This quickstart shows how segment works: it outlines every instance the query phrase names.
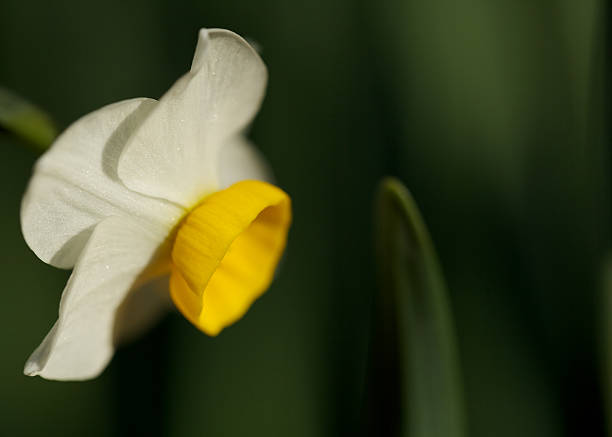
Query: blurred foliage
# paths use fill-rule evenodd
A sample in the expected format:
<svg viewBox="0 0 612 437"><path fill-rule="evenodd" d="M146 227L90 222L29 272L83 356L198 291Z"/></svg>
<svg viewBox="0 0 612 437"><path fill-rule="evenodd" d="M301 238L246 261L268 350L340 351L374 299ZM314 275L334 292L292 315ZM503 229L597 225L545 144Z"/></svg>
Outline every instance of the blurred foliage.
<svg viewBox="0 0 612 437"><path fill-rule="evenodd" d="M42 152L50 145L57 135L57 131L48 115L38 108L25 100L6 89L0 87L0 132L3 130L10 133L24 141Z"/></svg>
<svg viewBox="0 0 612 437"><path fill-rule="evenodd" d="M370 436L436 437L461 437L465 435L465 422L460 373L458 365L454 325L449 307L445 283L431 239L414 200L407 189L396 178L384 178L378 191L375 214L376 251L378 267L379 288L375 301L374 334L371 352L372 365L368 395L368 414L370 418Z"/></svg>
<svg viewBox="0 0 612 437"><path fill-rule="evenodd" d="M270 72L269 92L250 135L270 160L280 185L293 196L295 216L287 256L275 284L242 321L215 339L204 337L179 316L171 315L147 337L120 351L101 378L87 383L57 383L21 376L22 364L54 322L66 273L44 265L27 249L19 230L19 204L36 155L2 136L4 204L0 230L4 249L0 255L5 299L0 307L0 435L208 435L353 436L360 430L375 283L371 207L377 182L384 173L400 177L418 200L443 264L457 327L470 436L567 436L604 435L605 423L599 353L600 265L609 248L609 171L605 9L602 0L543 2L522 1L453 0L367 2L363 0L227 2L150 0L96 2L4 0L0 4L0 84L45 108L62 126L107 103L138 96L157 97L189 67L199 27L227 27L257 42Z"/></svg>
<svg viewBox="0 0 612 437"><path fill-rule="evenodd" d="M609 255L602 263L602 270L600 278L601 292L601 309L599 313L599 320L603 335L601 338L601 371L604 389L606 422L608 435L612 435L612 256Z"/></svg>

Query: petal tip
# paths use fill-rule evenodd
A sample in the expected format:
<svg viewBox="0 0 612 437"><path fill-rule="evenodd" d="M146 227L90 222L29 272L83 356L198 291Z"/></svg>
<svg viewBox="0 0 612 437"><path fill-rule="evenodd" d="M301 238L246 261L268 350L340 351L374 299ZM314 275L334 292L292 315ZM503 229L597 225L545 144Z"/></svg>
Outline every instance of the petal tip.
<svg viewBox="0 0 612 437"><path fill-rule="evenodd" d="M209 30L205 28L200 28L198 35L198 39L191 67L191 71L194 72L199 69L202 65L205 57L204 54L207 48L209 40Z"/></svg>
<svg viewBox="0 0 612 437"><path fill-rule="evenodd" d="M25 365L23 371L24 375L29 376L36 376L40 374L41 368L40 366L36 361L28 360Z"/></svg>
<svg viewBox="0 0 612 437"><path fill-rule="evenodd" d="M199 31L198 36L199 34L199 39L204 40L208 39L208 35L209 31L207 28L201 28Z"/></svg>

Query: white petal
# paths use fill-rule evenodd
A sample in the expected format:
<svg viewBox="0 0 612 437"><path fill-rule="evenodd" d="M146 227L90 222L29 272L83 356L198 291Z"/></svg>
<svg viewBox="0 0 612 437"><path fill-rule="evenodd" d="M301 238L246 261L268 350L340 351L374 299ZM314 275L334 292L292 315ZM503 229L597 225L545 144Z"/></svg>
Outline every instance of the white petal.
<svg viewBox="0 0 612 437"><path fill-rule="evenodd" d="M157 228L140 221L111 216L96 226L78 261L62 295L58 320L44 340L27 361L24 371L26 375L39 375L47 379L66 380L81 380L95 377L103 370L111 358L114 351L115 322L117 310L133 287L150 274L149 268L158 257L168 256L168 249L163 245L166 235L164 228Z"/></svg>
<svg viewBox="0 0 612 437"><path fill-rule="evenodd" d="M267 77L265 66L253 48L239 36L227 30L201 30L191 71L177 81L162 98L151 114L130 139L120 158L118 170L119 177L129 188L147 195L167 199L189 208L205 194L218 188L217 163L218 150L221 145L244 128L253 118L259 107L264 94Z"/></svg>
<svg viewBox="0 0 612 437"><path fill-rule="evenodd" d="M236 135L221 148L219 155L219 173L220 187L225 188L239 181L248 179L253 180L260 180L272 183L274 179L270 167L261 152L254 146L242 135Z"/></svg>
<svg viewBox="0 0 612 437"><path fill-rule="evenodd" d="M166 223L179 218L182 213L180 208L165 201L149 198L129 190L118 179L116 169L119 156L127 138L157 103L150 99L134 99L110 105L85 116L70 126L55 142L50 149L36 164L33 176L22 202L21 217L22 229L26 242L40 259L55 266L67 268L73 266L94 226L107 216L125 215L148 218Z"/></svg>

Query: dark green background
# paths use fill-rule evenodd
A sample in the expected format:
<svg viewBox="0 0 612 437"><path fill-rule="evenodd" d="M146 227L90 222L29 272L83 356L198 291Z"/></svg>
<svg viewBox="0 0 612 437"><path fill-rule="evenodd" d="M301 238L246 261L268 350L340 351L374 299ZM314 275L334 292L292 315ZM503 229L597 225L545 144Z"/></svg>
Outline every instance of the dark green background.
<svg viewBox="0 0 612 437"><path fill-rule="evenodd" d="M84 114L111 102L138 96L158 97L189 67L199 27L226 27L256 42L271 74L267 96L251 135L271 162L279 184L293 196L295 219L288 250L277 281L242 321L211 340L177 315L171 315L145 339L119 351L102 377L86 383L60 383L22 376L23 363L55 321L61 291L68 274L40 263L23 242L19 227L19 204L36 155L13 140L0 136L2 198L0 268L0 436L204 435L209 436L351 436L360 431L374 283L372 208L377 180L386 173L400 177L414 194L433 235L445 271L456 321L471 436L563 436L604 435L605 423L601 370L599 317L603 306L599 282L603 259L609 248L609 170L604 0L562 1L417 0L203 1L138 0L105 2L0 0L0 83L45 108L63 128Z"/></svg>

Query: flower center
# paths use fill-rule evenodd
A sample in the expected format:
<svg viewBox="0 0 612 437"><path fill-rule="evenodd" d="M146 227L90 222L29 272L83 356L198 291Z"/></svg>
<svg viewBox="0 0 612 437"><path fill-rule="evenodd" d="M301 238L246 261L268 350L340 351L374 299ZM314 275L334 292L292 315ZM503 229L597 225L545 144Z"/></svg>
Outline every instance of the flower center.
<svg viewBox="0 0 612 437"><path fill-rule="evenodd" d="M290 198L287 194L275 186L259 181L240 181L226 189L211 194L187 216L178 230L172 251L173 264L170 281L170 291L173 301L185 317L201 330L210 335L216 335L224 328L242 317L256 298L266 291L272 281L276 267L284 249L291 218Z"/></svg>

